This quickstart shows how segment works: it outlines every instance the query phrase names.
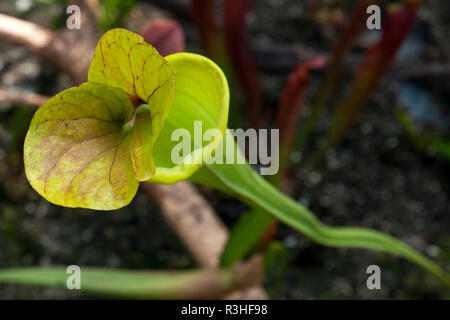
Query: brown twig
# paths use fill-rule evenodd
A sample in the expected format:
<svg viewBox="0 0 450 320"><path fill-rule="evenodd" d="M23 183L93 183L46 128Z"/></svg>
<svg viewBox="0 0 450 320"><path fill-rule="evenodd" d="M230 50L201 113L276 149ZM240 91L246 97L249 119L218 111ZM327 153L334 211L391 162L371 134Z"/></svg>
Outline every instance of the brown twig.
<svg viewBox="0 0 450 320"><path fill-rule="evenodd" d="M144 183L143 187L145 191L160 207L165 218L175 231L192 254L200 266L207 268L218 268L220 261L220 257L229 235L229 231L223 224L208 202L201 196L192 184L186 181L182 181L174 185L160 185ZM268 299L267 295L262 287L258 287L236 292L225 298L234 299Z"/></svg>
<svg viewBox="0 0 450 320"><path fill-rule="evenodd" d="M16 92L3 90L0 89L0 101L3 102L7 102L15 104L23 104L35 107L39 106L45 103L48 99L48 97L33 93L20 92Z"/></svg>
<svg viewBox="0 0 450 320"><path fill-rule="evenodd" d="M54 40L55 34L49 30L38 26L35 24L8 16L0 13L0 36L9 40L11 40L36 51L40 52Z"/></svg>
<svg viewBox="0 0 450 320"><path fill-rule="evenodd" d="M211 207L201 195L197 191L193 185L184 181L173 185L167 185L143 184L143 187L146 192L160 207L165 218L177 233L196 260L200 266L207 268L217 268L219 265L219 261L222 249L226 243L229 233L223 223L219 220Z"/></svg>
<svg viewBox="0 0 450 320"><path fill-rule="evenodd" d="M46 59L65 72L77 83L86 82L88 66L93 56L95 45L99 36L95 23L95 19L91 18L93 15L88 6L81 0L71 1L81 7L81 29L68 30L60 32L55 32L32 23L6 15L0 13L0 37L19 44L31 50L40 56Z"/></svg>

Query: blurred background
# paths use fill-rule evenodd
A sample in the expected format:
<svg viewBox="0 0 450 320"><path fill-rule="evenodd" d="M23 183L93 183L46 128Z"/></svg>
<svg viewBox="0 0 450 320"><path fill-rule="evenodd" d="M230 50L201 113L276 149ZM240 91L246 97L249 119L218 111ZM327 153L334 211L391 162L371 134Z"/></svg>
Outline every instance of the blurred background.
<svg viewBox="0 0 450 320"><path fill-rule="evenodd" d="M450 266L449 132L450 114L450 3L446 1L421 1L257 0L250 1L130 0L96 1L93 18L99 34L119 26L140 34L164 55L183 50L207 55L224 69L232 91L229 128L281 128L282 170L276 183L285 192L310 209L324 222L331 225L354 225L374 228L396 236L426 254L448 270ZM76 84L77 79L58 64L3 36L0 30L0 267L70 265L136 269L183 269L196 267L196 263L161 215L159 207L141 190L130 206L114 212L98 212L54 206L38 195L27 182L22 159L23 141L36 106L49 97ZM363 250L324 248L281 224L269 235L270 241L277 241L286 253L284 266L266 277L265 288L271 299L369 299L448 298L448 291L431 276L406 260ZM22 19L57 32L66 32L67 2L63 0L1 0L0 13ZM65 290L7 285L0 285L0 299L30 299L80 298L79 294ZM228 227L232 226L248 208L240 202L213 190L198 188ZM380 4L382 30L367 30L365 22L369 15L357 9L371 2ZM373 264L381 265L382 290L368 290L366 268ZM66 55L81 48L78 44L95 35L87 34L82 23L76 39L67 42Z"/></svg>

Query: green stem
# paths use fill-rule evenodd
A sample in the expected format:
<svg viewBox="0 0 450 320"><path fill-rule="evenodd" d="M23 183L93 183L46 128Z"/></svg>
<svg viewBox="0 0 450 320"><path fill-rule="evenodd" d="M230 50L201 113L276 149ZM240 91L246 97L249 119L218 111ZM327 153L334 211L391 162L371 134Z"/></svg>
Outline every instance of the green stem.
<svg viewBox="0 0 450 320"><path fill-rule="evenodd" d="M446 285L450 286L450 276L435 263L403 242L393 237L378 231L364 228L352 227L332 227L324 224L310 211L282 193L256 173L248 164L214 164L201 168L190 180L214 187L236 196L254 208L258 208L270 214L286 224L299 231L318 243L332 247L345 247L369 249L381 251L397 255L406 258L422 267L443 281ZM233 138L228 132L224 143Z"/></svg>
<svg viewBox="0 0 450 320"><path fill-rule="evenodd" d="M79 288L81 292L105 296L133 299L208 299L219 298L236 290L244 289L261 283L263 276L262 257L255 256L245 263L232 269L179 271L153 271L131 270L118 270L84 267L79 269ZM67 288L67 282L72 283L73 277L67 273L65 267L30 267L28 268L0 269L0 283L34 285L52 287Z"/></svg>

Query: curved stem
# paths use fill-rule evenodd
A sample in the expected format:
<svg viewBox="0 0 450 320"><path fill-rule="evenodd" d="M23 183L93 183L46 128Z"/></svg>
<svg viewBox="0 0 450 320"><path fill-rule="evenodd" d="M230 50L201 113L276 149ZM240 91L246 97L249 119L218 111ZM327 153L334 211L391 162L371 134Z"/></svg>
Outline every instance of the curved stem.
<svg viewBox="0 0 450 320"><path fill-rule="evenodd" d="M207 299L218 298L237 290L251 288L261 283L263 276L263 265L261 256L254 256L252 259L234 268L216 270L208 269L202 269L186 271L161 271L110 269L84 267L78 271L80 288L82 292L105 296L133 299ZM30 267L27 268L0 269L0 283L34 285L65 288L70 280L65 267ZM76 278L70 275L71 280Z"/></svg>
<svg viewBox="0 0 450 320"><path fill-rule="evenodd" d="M382 251L403 257L415 263L431 273L450 286L450 276L434 262L403 242L389 235L372 229L353 227L332 227L324 224L310 211L282 193L261 177L247 164L235 164L231 165L221 164L214 164L205 167L198 171L190 180L214 187L235 195L243 201L272 215L281 221L304 234L313 240L323 245L333 247L347 247L368 249ZM234 138L228 133L225 140L229 140ZM239 152L236 146L234 151Z"/></svg>

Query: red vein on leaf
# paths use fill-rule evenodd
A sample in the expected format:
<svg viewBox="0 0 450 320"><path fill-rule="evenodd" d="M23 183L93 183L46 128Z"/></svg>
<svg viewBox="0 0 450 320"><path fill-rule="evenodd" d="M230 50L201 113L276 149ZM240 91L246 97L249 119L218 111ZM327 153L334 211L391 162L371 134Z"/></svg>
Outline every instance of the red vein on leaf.
<svg viewBox="0 0 450 320"><path fill-rule="evenodd" d="M124 140L125 140L126 136L124 137L118 145L116 145L103 151L94 156L77 174L72 178L65 192L65 196L67 199L67 196L70 190L75 179L79 176L96 160L101 156L106 153L113 149L117 148L114 154L113 159L113 164L114 162L117 151ZM112 186L112 184L110 178L111 170L113 165L112 163L109 173L109 181Z"/></svg>
<svg viewBox="0 0 450 320"><path fill-rule="evenodd" d="M157 86L150 94L147 98L146 101L148 102L152 96L153 96L156 91L160 89L161 85L161 84ZM168 80L164 81L167 82L167 81Z"/></svg>
<svg viewBox="0 0 450 320"><path fill-rule="evenodd" d="M83 143L91 141L105 137L116 132L113 131L102 135L89 138L84 140L78 141L63 151L63 152L59 157L59 158L51 168L45 173L40 176L37 180L39 180L44 176L45 176L44 185L44 192L47 192L47 182L49 177L51 173L57 166L64 156L69 152L75 147Z"/></svg>
<svg viewBox="0 0 450 320"><path fill-rule="evenodd" d="M109 106L104 99L98 96L93 94L92 92L88 91L86 91L89 95L103 102L104 105L111 115L112 118L114 118L114 115L112 111Z"/></svg>
<svg viewBox="0 0 450 320"><path fill-rule="evenodd" d="M111 179L111 175L112 169L114 165L118 150L119 150L120 146L124 141L127 138L128 134L126 134L119 144L116 147L116 149L113 156L113 160L110 167L108 179L110 184L112 185Z"/></svg>

